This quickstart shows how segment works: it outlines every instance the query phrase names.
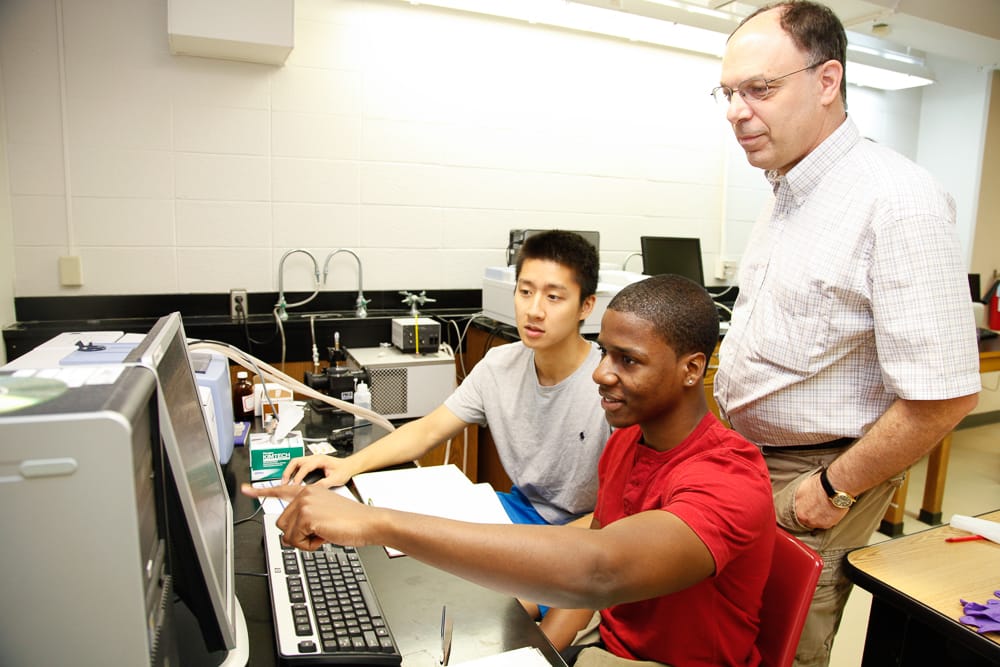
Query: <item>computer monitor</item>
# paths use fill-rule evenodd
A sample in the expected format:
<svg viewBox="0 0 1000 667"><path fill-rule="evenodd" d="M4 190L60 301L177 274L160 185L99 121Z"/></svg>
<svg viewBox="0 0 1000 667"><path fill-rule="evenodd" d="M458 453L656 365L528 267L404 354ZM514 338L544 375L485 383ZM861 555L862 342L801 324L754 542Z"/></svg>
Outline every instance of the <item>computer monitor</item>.
<svg viewBox="0 0 1000 667"><path fill-rule="evenodd" d="M237 641L237 603L235 595L233 513L225 482L203 410L189 354L181 316L176 312L161 318L126 359L125 363L137 363L154 371L158 388L158 428L164 451L166 514L171 567L176 592L196 619L207 649L213 651L233 649Z"/></svg>
<svg viewBox="0 0 1000 667"><path fill-rule="evenodd" d="M703 286L704 280L702 258L699 238L640 236L644 275L674 274L681 275Z"/></svg>

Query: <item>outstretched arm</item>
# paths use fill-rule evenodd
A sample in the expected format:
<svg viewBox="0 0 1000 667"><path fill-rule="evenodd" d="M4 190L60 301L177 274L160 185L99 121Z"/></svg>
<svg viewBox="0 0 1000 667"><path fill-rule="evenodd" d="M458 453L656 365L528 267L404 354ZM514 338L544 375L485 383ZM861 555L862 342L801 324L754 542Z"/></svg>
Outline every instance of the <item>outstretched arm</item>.
<svg viewBox="0 0 1000 667"><path fill-rule="evenodd" d="M627 517L597 531L564 526L506 525L475 524L367 506L340 497L321 488L289 486L258 490L244 485L246 495L294 498L277 522L290 545L313 550L326 541L355 546L377 544L397 548L415 558L479 584L524 599L559 607L599 609L615 604L651 598L684 589L714 573L714 561L707 547L683 521L666 511L654 510Z"/></svg>

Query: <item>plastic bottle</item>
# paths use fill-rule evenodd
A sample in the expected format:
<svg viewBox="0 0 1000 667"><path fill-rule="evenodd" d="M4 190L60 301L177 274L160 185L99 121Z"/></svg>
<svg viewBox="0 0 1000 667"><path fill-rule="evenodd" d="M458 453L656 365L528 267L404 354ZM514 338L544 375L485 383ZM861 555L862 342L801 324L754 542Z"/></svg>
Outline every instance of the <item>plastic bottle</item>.
<svg viewBox="0 0 1000 667"><path fill-rule="evenodd" d="M366 383L362 381L359 381L354 391L354 405L357 407L371 410L371 393ZM368 420L355 414L355 423L367 423Z"/></svg>
<svg viewBox="0 0 1000 667"><path fill-rule="evenodd" d="M232 390L233 400L233 418L235 422L252 421L254 416L254 393L253 386L249 379L248 372L244 371L239 371L236 376L237 381Z"/></svg>

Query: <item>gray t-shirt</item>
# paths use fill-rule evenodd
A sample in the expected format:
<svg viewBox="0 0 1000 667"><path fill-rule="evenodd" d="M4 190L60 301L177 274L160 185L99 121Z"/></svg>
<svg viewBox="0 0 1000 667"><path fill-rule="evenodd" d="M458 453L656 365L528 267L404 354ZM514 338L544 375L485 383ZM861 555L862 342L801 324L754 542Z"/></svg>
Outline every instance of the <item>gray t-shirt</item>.
<svg viewBox="0 0 1000 667"><path fill-rule="evenodd" d="M540 386L534 364L534 352L519 341L490 349L446 402L445 406L462 421L489 426L502 466L512 481L548 523L564 523L594 510L598 484L597 463L611 430L600 404L598 389L591 376L600 361L600 352L595 344L582 365L570 376L555 386Z"/></svg>

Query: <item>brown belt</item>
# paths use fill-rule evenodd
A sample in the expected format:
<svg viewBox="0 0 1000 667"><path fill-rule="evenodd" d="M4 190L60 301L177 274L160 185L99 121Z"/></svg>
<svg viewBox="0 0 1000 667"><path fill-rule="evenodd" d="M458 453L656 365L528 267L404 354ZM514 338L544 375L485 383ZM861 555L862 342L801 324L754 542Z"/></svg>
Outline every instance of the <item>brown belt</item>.
<svg viewBox="0 0 1000 667"><path fill-rule="evenodd" d="M858 439L847 437L841 438L821 443L806 445L774 446L761 446L761 451L766 454L771 454L785 452L805 452L819 450L845 448L853 444Z"/></svg>

